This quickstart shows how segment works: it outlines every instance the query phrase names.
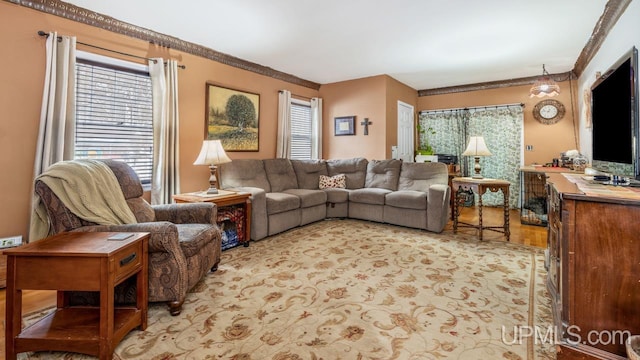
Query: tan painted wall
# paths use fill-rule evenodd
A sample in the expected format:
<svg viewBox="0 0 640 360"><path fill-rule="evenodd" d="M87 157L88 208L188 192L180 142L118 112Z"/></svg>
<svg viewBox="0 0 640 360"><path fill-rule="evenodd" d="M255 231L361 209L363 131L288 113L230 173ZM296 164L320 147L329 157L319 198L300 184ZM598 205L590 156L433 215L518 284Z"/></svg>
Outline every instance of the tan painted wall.
<svg viewBox="0 0 640 360"><path fill-rule="evenodd" d="M324 121L323 158L336 158L363 157L369 159L386 159L391 158L391 147L397 144L397 104L399 100L417 107L417 91L387 75L370 77L322 85L319 93L324 102ZM354 136L334 136L334 117L356 115L356 130ZM360 123L367 117L372 123L369 127L369 135L363 135L364 129Z"/></svg>
<svg viewBox="0 0 640 360"><path fill-rule="evenodd" d="M573 149L579 150L578 128L579 116L576 104L570 100L576 98L575 81L565 81L560 83L561 94L553 98L564 104L566 111L564 118L555 124L549 125L541 124L533 118L532 111L536 103L546 98L529 98L529 92L530 86L521 86L461 93L418 97L418 111L440 109L520 103L524 103L524 145L533 145L533 151L524 151L524 162L526 166L534 163L543 164L551 162L553 158L558 158L561 152Z"/></svg>
<svg viewBox="0 0 640 360"><path fill-rule="evenodd" d="M385 149L386 135L386 128L384 124L386 116L386 76L375 76L366 78L322 85L320 89L320 95L323 99L324 104L323 115L323 158L330 159L358 157L364 157L368 159L384 159L386 155ZM356 116L355 127L355 136L334 136L334 117ZM369 127L369 135L365 136L363 132L363 127L360 122L367 118L373 123Z"/></svg>
<svg viewBox="0 0 640 360"><path fill-rule="evenodd" d="M61 35L75 35L79 41L139 56L173 58L187 68L179 71L180 152L181 191L194 191L208 187L209 167L192 165L199 151L204 136L205 102L205 82L210 81L229 87L260 94L259 136L259 152L234 152L228 154L232 159L247 158L274 158L276 145L277 103L278 90L287 89L296 95L307 97L318 97L318 91L285 82L170 49L156 47L148 43L43 13L0 0L0 41L3 45L0 60L1 77L0 86L0 154L0 166L4 169L0 177L0 196L3 200L0 206L0 236L22 235L26 238L28 226L32 188L33 168L44 78L45 40L37 35L37 31L56 31ZM78 50L97 51L78 44ZM129 57L122 57L126 60L141 62ZM104 54L110 56L116 56L112 53Z"/></svg>

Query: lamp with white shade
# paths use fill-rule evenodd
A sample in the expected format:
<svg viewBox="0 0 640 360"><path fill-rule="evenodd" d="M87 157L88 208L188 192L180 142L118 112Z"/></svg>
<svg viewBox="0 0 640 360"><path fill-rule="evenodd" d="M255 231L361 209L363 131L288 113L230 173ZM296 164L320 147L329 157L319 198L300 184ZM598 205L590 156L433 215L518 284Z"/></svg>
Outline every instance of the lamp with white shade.
<svg viewBox="0 0 640 360"><path fill-rule="evenodd" d="M217 186L218 172L217 165L233 161L228 157L223 148L220 140L204 140L202 146L200 153L194 163L194 165L209 165L211 174L209 181L211 187L207 190L207 194L217 194L218 192Z"/></svg>
<svg viewBox="0 0 640 360"><path fill-rule="evenodd" d="M471 136L469 140L468 146L462 154L464 156L474 156L475 161L474 164L474 170L475 174L471 178L477 179L481 179L484 177L481 175L480 158L482 156L490 156L492 155L486 145L484 138L481 136Z"/></svg>

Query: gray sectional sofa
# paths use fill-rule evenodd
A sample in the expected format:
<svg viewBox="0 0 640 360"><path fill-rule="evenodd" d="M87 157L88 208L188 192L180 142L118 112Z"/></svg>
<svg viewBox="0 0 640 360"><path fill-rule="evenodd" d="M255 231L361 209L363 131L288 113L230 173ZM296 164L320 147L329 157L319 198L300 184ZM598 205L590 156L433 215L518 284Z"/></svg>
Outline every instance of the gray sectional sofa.
<svg viewBox="0 0 640 360"><path fill-rule="evenodd" d="M241 159L220 165L219 183L222 189L251 192L252 207L251 240L259 240L292 228L328 218L353 218L387 223L438 232L442 231L448 220L450 197L447 166L442 163L410 163L399 160L368 160L363 158L323 160L255 159ZM344 179L344 187L326 187L321 189L320 183L321 177L325 180Z"/></svg>

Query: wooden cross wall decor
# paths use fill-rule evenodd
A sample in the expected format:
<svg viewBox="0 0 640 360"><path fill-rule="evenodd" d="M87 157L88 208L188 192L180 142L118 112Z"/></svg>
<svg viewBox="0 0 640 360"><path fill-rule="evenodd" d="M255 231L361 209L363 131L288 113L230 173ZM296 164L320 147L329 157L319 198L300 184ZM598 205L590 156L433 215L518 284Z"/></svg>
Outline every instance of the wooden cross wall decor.
<svg viewBox="0 0 640 360"><path fill-rule="evenodd" d="M360 124L364 126L364 135L368 135L368 126L372 124L373 123L369 121L368 118L365 118Z"/></svg>

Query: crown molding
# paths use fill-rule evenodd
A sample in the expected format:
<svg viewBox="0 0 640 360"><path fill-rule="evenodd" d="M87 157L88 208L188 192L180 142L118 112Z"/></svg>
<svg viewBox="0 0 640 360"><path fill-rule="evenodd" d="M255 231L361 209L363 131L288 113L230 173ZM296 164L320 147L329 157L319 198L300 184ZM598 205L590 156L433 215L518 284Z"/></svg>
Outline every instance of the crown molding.
<svg viewBox="0 0 640 360"><path fill-rule="evenodd" d="M418 97L426 96L439 95L455 93L475 91L495 89L516 86L532 85L540 76L533 76L531 77L519 78L504 80L471 84L447 87L419 90L418 93ZM565 81L576 78L575 73L571 72L552 74L549 75L554 81L559 82Z"/></svg>
<svg viewBox="0 0 640 360"><path fill-rule="evenodd" d="M193 43L118 20L108 16L57 0L4 0L12 3L53 15L138 39L157 45L185 52L237 68L316 90L320 89L320 84L310 81L251 62Z"/></svg>
<svg viewBox="0 0 640 360"><path fill-rule="evenodd" d="M595 26L591 36L581 52L574 66L573 72L579 77L583 72L595 55L608 35L610 31L624 12L632 0L609 0L605 6L605 9Z"/></svg>

